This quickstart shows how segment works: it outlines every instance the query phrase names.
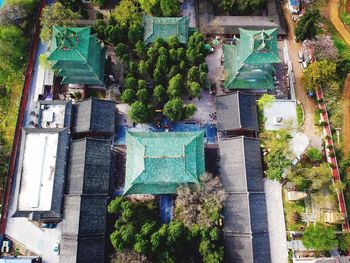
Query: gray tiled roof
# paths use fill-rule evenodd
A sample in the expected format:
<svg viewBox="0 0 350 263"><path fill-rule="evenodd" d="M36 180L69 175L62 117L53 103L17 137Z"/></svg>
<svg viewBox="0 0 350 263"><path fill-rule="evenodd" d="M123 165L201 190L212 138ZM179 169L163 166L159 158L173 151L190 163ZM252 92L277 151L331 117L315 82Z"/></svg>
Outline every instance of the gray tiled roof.
<svg viewBox="0 0 350 263"><path fill-rule="evenodd" d="M256 97L255 95L241 92L236 92L230 94L216 97L217 119L217 126L219 131L228 130L244 129L249 130L258 130L258 123L257 110Z"/></svg>
<svg viewBox="0 0 350 263"><path fill-rule="evenodd" d="M108 199L110 180L111 148L110 150L111 141L109 140L87 138L71 142L70 158L67 177L66 190L66 194L64 202L64 210L62 236L63 244L61 249L60 262L66 263L71 262L105 262L105 255L106 223Z"/></svg>
<svg viewBox="0 0 350 263"><path fill-rule="evenodd" d="M86 132L109 133L114 133L115 125L115 118L116 114L115 109L115 103L112 101L98 99L94 98L90 98L90 99L73 104L73 112L72 131L75 133Z"/></svg>
<svg viewBox="0 0 350 263"><path fill-rule="evenodd" d="M225 239L225 262L234 263L238 262L250 263L259 262L266 263L271 262L267 219L266 200L264 190L263 175L259 141L258 139L242 137L237 137L230 139L219 141L221 174L223 185L226 193L226 197L224 209L225 221L224 227Z"/></svg>
<svg viewBox="0 0 350 263"><path fill-rule="evenodd" d="M246 192L250 191L259 192L264 192L264 186L262 174L262 164L259 140L245 137L236 137L231 139L223 140L219 142L221 175L225 190L231 192Z"/></svg>

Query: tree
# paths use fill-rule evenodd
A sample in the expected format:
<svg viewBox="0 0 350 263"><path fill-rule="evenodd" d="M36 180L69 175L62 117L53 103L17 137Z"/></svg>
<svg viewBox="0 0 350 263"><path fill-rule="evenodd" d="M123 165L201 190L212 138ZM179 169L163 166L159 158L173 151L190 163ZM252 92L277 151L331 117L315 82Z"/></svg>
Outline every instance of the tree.
<svg viewBox="0 0 350 263"><path fill-rule="evenodd" d="M170 49L175 49L175 50L180 47L180 43L177 36L173 35L175 36L172 36L168 37L166 41Z"/></svg>
<svg viewBox="0 0 350 263"><path fill-rule="evenodd" d="M190 81L188 83L189 95L192 97L198 97L199 93L200 95L201 88L200 84L198 82Z"/></svg>
<svg viewBox="0 0 350 263"><path fill-rule="evenodd" d="M178 121L182 119L183 115L184 106L183 101L179 98L174 98L170 100L164 105L163 114L171 121Z"/></svg>
<svg viewBox="0 0 350 263"><path fill-rule="evenodd" d="M121 0L112 13L112 15L115 19L120 27L123 28L131 28L131 27L140 25L142 21L139 5L139 3L135 0Z"/></svg>
<svg viewBox="0 0 350 263"><path fill-rule="evenodd" d="M146 102L148 98L148 90L145 88L141 88L143 89L138 90L136 94L138 100L144 102Z"/></svg>
<svg viewBox="0 0 350 263"><path fill-rule="evenodd" d="M40 35L41 40L48 43L51 39L52 33L52 26L56 25L57 26L70 26L68 27L76 26L76 21L82 18L80 14L64 7L60 2L56 2L51 5L46 6L43 10L40 22L42 27Z"/></svg>
<svg viewBox="0 0 350 263"><path fill-rule="evenodd" d="M188 80L193 81L199 82L200 78L200 73L198 67L194 66L193 67L192 66L188 72L187 77Z"/></svg>
<svg viewBox="0 0 350 263"><path fill-rule="evenodd" d="M338 50L335 45L331 36L327 35L319 35L321 36L316 36L316 39L312 41L312 44L314 48L315 55L317 60L321 60L325 59L327 60L336 61L338 57Z"/></svg>
<svg viewBox="0 0 350 263"><path fill-rule="evenodd" d="M248 14L256 10L261 7L265 2L265 0L222 0L220 5L224 10L231 11L235 11L237 10L239 14Z"/></svg>
<svg viewBox="0 0 350 263"><path fill-rule="evenodd" d="M93 0L92 2L99 5L99 6L103 6L108 0Z"/></svg>
<svg viewBox="0 0 350 263"><path fill-rule="evenodd" d="M147 89L147 82L144 80L140 79L139 81L138 79L138 88L139 90L143 89Z"/></svg>
<svg viewBox="0 0 350 263"><path fill-rule="evenodd" d="M197 109L196 108L194 104L187 104L186 106L185 104L183 115L184 115L183 119L187 119L194 115Z"/></svg>
<svg viewBox="0 0 350 263"><path fill-rule="evenodd" d="M328 187L333 184L332 183L332 174L331 169L329 169L328 163L321 163L320 166L315 166L309 169L307 175L308 179L312 182L311 183L310 189L318 191Z"/></svg>
<svg viewBox="0 0 350 263"><path fill-rule="evenodd" d="M272 106L270 105L275 101L275 97L269 94L266 94L266 92L257 102L258 108L260 111L264 111L262 110L266 107Z"/></svg>
<svg viewBox="0 0 350 263"><path fill-rule="evenodd" d="M124 82L126 90L127 89L135 89L133 90L137 89L138 85L138 83L135 77L129 76L131 77L127 77Z"/></svg>
<svg viewBox="0 0 350 263"><path fill-rule="evenodd" d="M6 74L13 73L22 69L26 61L25 56L26 58L26 53L27 41L24 37L21 30L14 26L0 26L0 68L1 74L8 75Z"/></svg>
<svg viewBox="0 0 350 263"><path fill-rule="evenodd" d="M121 97L122 102L126 103L131 104L135 101L135 91L132 89L125 89Z"/></svg>
<svg viewBox="0 0 350 263"><path fill-rule="evenodd" d="M143 40L144 28L140 25L135 25L131 27L128 32L128 37L129 43L133 46L135 46L138 41L142 41Z"/></svg>
<svg viewBox="0 0 350 263"><path fill-rule="evenodd" d="M154 89L154 93L153 94L156 99L157 102L160 103L164 102L166 99L166 92L165 88L161 85L157 85Z"/></svg>
<svg viewBox="0 0 350 263"><path fill-rule="evenodd" d="M159 16L160 14L160 5L159 0L138 0L140 4L142 9L144 10L146 14L154 16Z"/></svg>
<svg viewBox="0 0 350 263"><path fill-rule="evenodd" d="M121 58L123 58L124 55L129 53L129 49L128 48L125 44L121 43L120 43L116 46L115 51L118 57L119 56Z"/></svg>
<svg viewBox="0 0 350 263"><path fill-rule="evenodd" d="M168 88L167 92L170 98L179 97L182 95L183 84L182 81L182 76L179 74L178 74L170 79Z"/></svg>
<svg viewBox="0 0 350 263"><path fill-rule="evenodd" d="M135 62L129 62L128 67L128 75L132 76L136 78L138 77L138 64Z"/></svg>
<svg viewBox="0 0 350 263"><path fill-rule="evenodd" d="M320 60L322 61L317 61L308 66L304 73L303 79L305 84L304 87L307 88L315 89L319 87L320 85L322 86L329 82L330 80L334 79L336 71L336 63L331 61L325 60Z"/></svg>
<svg viewBox="0 0 350 263"><path fill-rule="evenodd" d="M303 234L302 238L302 242L304 246L308 249L314 249L318 251L328 251L337 247L337 243L335 231L333 227L329 227L321 224L317 224L315 225L311 225L307 227Z"/></svg>
<svg viewBox="0 0 350 263"><path fill-rule="evenodd" d="M145 77L147 75L148 69L147 62L146 64L144 60L140 60L139 64L138 65L138 72L141 77Z"/></svg>
<svg viewBox="0 0 350 263"><path fill-rule="evenodd" d="M153 120L154 113L154 109L152 105L147 105L140 101L135 101L131 106L131 108L129 112L129 117L134 121L140 123L146 123L152 120Z"/></svg>
<svg viewBox="0 0 350 263"><path fill-rule="evenodd" d="M307 150L306 155L310 161L315 162L321 162L322 160L322 156L321 152L316 148L312 147Z"/></svg>
<svg viewBox="0 0 350 263"><path fill-rule="evenodd" d="M142 40L140 40L136 43L135 47L135 51L138 57L144 59L145 59L147 55L146 51L147 53L147 48Z"/></svg>
<svg viewBox="0 0 350 263"><path fill-rule="evenodd" d="M178 1L176 0L160 0L160 5L161 11L163 16L166 17L178 16L180 12L180 7L179 9Z"/></svg>
<svg viewBox="0 0 350 263"><path fill-rule="evenodd" d="M297 41L301 41L307 39L313 39L316 35L317 33L316 24L320 18L320 13L318 9L314 9L312 10L307 10L303 16L301 18L297 24L295 30L295 36Z"/></svg>
<svg viewBox="0 0 350 263"><path fill-rule="evenodd" d="M36 5L36 1L34 0L6 0L0 10L0 25L11 25L16 27L22 31L25 31L25 25L24 23L32 14Z"/></svg>
<svg viewBox="0 0 350 263"><path fill-rule="evenodd" d="M178 188L175 203L175 208L176 218L184 223L186 226L191 227L195 224L206 227L209 227L216 222L220 217L220 212L223 207L223 205L225 198L225 193L220 178L206 172L200 179L200 185L188 186L182 186Z"/></svg>

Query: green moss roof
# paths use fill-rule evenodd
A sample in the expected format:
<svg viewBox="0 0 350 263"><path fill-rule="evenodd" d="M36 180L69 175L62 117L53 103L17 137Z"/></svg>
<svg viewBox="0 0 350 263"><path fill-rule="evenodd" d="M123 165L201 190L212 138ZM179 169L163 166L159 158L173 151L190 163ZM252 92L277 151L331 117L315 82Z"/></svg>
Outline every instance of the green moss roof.
<svg viewBox="0 0 350 263"><path fill-rule="evenodd" d="M105 60L105 51L97 39L96 34L91 35L91 30L89 27L77 28L70 28L53 26L53 36L51 41L50 52L48 60L53 62L53 68L58 70L58 75L63 76L62 84L90 84L103 85Z"/></svg>
<svg viewBox="0 0 350 263"><path fill-rule="evenodd" d="M224 65L226 77L225 80L225 89L275 89L272 76L273 68L272 64L281 62L278 55L277 38L277 28L260 31L240 29L240 39L236 39L236 45L223 45L224 57Z"/></svg>
<svg viewBox="0 0 350 263"><path fill-rule="evenodd" d="M154 42L157 38L161 38L165 39L169 37L174 35L178 37L180 43L186 44L188 42L189 28L189 17L153 17L144 15L143 22L145 30L144 35L144 41L146 44Z"/></svg>
<svg viewBox="0 0 350 263"><path fill-rule="evenodd" d="M128 132L126 136L127 150L126 173L124 195L137 194L171 194L176 193L177 187L181 184L198 183L199 177L205 172L204 157L204 141L203 132Z"/></svg>

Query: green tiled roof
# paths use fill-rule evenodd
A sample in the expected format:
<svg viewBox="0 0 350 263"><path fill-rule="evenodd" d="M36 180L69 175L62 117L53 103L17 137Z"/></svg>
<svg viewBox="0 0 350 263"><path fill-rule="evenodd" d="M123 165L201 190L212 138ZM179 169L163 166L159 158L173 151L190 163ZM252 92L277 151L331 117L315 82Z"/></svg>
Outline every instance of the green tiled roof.
<svg viewBox="0 0 350 263"><path fill-rule="evenodd" d="M105 51L97 39L96 34L91 35L91 30L89 27L77 28L70 28L53 26L53 36L51 41L50 52L48 60L53 62L53 69L58 69L58 75L63 77L62 84L88 84L103 85L105 60Z"/></svg>
<svg viewBox="0 0 350 263"><path fill-rule="evenodd" d="M161 38L165 39L169 37L174 35L178 37L180 43L186 44L188 42L189 28L189 17L153 17L144 15L143 20L143 24L145 29L144 36L144 41L146 44L154 42L157 38Z"/></svg>
<svg viewBox="0 0 350 263"><path fill-rule="evenodd" d="M204 141L203 132L128 132L126 136L127 150L126 173L124 195L137 194L171 194L176 193L177 187L181 184L198 183L199 177L205 172L204 157Z"/></svg>
<svg viewBox="0 0 350 263"><path fill-rule="evenodd" d="M224 57L224 65L226 77L224 85L226 89L275 89L272 76L272 72L274 71L272 64L281 62L278 55L277 38L277 28L259 31L240 29L240 39L236 39L236 45L223 45Z"/></svg>

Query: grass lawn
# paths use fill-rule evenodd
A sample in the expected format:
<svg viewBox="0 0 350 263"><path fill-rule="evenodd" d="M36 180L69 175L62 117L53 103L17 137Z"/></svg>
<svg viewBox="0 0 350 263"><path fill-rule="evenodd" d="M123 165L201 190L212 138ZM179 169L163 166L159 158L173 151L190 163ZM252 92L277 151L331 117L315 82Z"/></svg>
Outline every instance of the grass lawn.
<svg viewBox="0 0 350 263"><path fill-rule="evenodd" d="M297 119L299 128L302 124L304 120L304 116L302 106L299 104L298 103L296 107L297 115Z"/></svg>

